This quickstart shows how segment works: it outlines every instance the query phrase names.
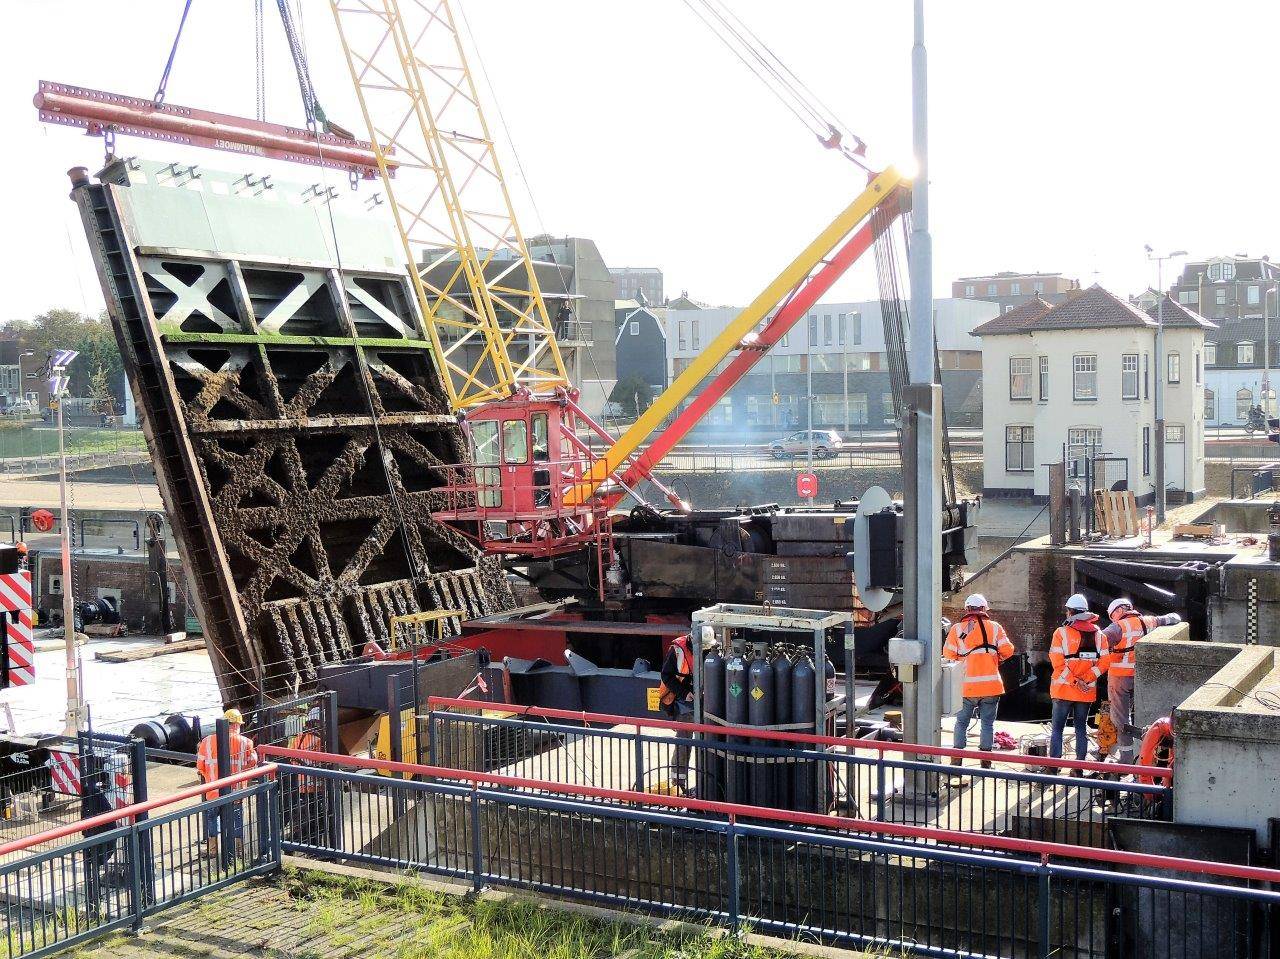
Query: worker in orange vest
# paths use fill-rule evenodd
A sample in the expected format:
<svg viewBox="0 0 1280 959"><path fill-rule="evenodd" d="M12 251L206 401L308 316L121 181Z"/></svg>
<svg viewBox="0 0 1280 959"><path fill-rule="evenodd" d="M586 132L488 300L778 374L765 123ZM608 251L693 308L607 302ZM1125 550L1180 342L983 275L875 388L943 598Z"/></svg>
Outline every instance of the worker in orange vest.
<svg viewBox="0 0 1280 959"><path fill-rule="evenodd" d="M953 748L966 749L969 726L976 711L980 716L980 749L990 751L994 743L995 724L1000 696L1005 692L999 666L1013 655L1015 650L1002 625L990 618L988 601L982 594L974 593L966 599L964 616L949 629L943 648L943 658L962 662L965 673L962 704L955 716ZM951 765L962 765L960 757L952 757ZM991 760L982 760L981 767L990 768Z"/></svg>
<svg viewBox="0 0 1280 959"><path fill-rule="evenodd" d="M315 846L323 841L327 821L325 788L325 780L320 777L301 774L296 777L294 793L288 800L290 807L285 813L285 822L292 826L292 838L296 842ZM321 738L322 720L320 708L312 707L308 712L303 730L291 740L290 747L295 750L320 753L324 751ZM298 765L315 765L307 760L299 760Z"/></svg>
<svg viewBox="0 0 1280 959"><path fill-rule="evenodd" d="M229 726L229 774L233 775L258 766L259 760L253 742L241 734L244 718L237 708L228 708L223 715ZM201 740L197 752L197 772L202 782L211 783L218 779L217 731ZM205 809L206 855L210 858L218 858L221 808ZM230 836L235 842L238 850L242 844L243 817L242 804L234 801L231 805ZM204 800L218 799L218 789L204 793Z"/></svg>
<svg viewBox="0 0 1280 959"><path fill-rule="evenodd" d="M1053 701L1049 755L1060 759L1063 749L1064 730L1069 719L1074 722L1076 759L1085 760L1088 748L1087 720L1097 696L1097 684L1107 667L1106 642L1097 626L1098 616L1089 610L1086 598L1080 594L1073 594L1065 603L1066 620L1053 634L1049 655L1053 670L1049 690Z"/></svg>
<svg viewBox="0 0 1280 959"><path fill-rule="evenodd" d="M1117 598L1107 607L1111 623L1103 631L1104 646L1109 658L1108 681L1108 697L1111 720L1116 730L1118 742L1118 761L1130 764L1133 760L1133 700L1136 644L1152 629L1161 626L1178 624L1182 621L1179 614L1173 613L1162 616L1140 615L1129 598Z"/></svg>
<svg viewBox="0 0 1280 959"><path fill-rule="evenodd" d="M685 634L672 641L662 665L659 700L669 718L683 722L691 722L693 718L693 660L690 635ZM672 777L675 785L683 792L687 791L687 779L691 747L687 745L677 745L675 749ZM687 741L691 739L691 733L678 730L676 734L677 739Z"/></svg>

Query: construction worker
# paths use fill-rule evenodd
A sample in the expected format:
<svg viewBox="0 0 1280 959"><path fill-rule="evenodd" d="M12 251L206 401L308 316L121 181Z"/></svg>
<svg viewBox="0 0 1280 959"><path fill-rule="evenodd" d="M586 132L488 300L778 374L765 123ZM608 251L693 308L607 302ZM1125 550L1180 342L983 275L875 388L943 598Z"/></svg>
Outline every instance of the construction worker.
<svg viewBox="0 0 1280 959"><path fill-rule="evenodd" d="M1133 703L1135 652L1136 645L1152 628L1180 623L1182 618L1176 612L1162 616L1140 615L1129 598L1117 598L1108 605L1108 613L1111 623L1102 632L1102 646L1109 658L1108 679L1108 696L1111 720L1115 728L1118 741L1118 761L1130 764L1133 760Z"/></svg>
<svg viewBox="0 0 1280 959"><path fill-rule="evenodd" d="M989 603L982 594L974 593L966 599L964 616L950 628L943 647L943 657L948 660L961 661L965 672L962 704L955 716L953 748L966 749L969 726L974 714L978 712L980 723L980 749L990 752L994 743L995 724L1000 696L1005 692L998 665L1013 656L1015 650L1002 625L989 617ZM952 757L951 765L962 765L960 757ZM991 760L981 760L982 768L990 768Z"/></svg>
<svg viewBox="0 0 1280 959"><path fill-rule="evenodd" d="M670 719L685 722L693 721L693 660L690 635L686 634L678 637L671 643L661 668L660 702ZM687 791L688 768L691 751L691 746L678 744L675 750L673 768L673 784L683 792ZM676 734L677 739L687 742L692 739L690 733L678 730Z"/></svg>
<svg viewBox="0 0 1280 959"><path fill-rule="evenodd" d="M1050 691L1053 703L1049 755L1056 759L1062 756L1064 732L1068 719L1074 722L1076 759L1085 760L1088 748L1087 721L1097 694L1097 683L1107 668L1105 642L1097 626L1098 616L1090 611L1085 597L1077 592L1064 603L1066 619L1053 635L1049 655L1053 670Z"/></svg>
<svg viewBox="0 0 1280 959"><path fill-rule="evenodd" d="M243 716L237 708L227 708L222 716L228 722L229 759L228 774L232 775L256 767L259 761L254 745L250 739L242 735ZM218 779L217 731L201 740L197 752L197 772L202 782L210 783ZM222 808L205 809L206 856L216 859L219 853L219 837ZM229 830L238 850L242 844L243 816L241 803L234 802L230 804ZM204 793L204 800L216 800L219 795L218 789Z"/></svg>
<svg viewBox="0 0 1280 959"><path fill-rule="evenodd" d="M292 825L292 834L295 842L311 845L322 844L326 833L325 779L304 774L295 778L295 790L285 814L285 823ZM290 741L290 748L301 751L324 752L321 738L322 720L320 708L313 707L308 711L303 730ZM310 765L306 760L300 760L298 765Z"/></svg>

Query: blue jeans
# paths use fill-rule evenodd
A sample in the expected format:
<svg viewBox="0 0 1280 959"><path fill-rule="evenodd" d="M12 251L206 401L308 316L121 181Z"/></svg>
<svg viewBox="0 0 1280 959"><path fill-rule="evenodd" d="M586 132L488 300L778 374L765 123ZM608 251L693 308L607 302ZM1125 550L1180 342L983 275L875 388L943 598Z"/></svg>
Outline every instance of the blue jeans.
<svg viewBox="0 0 1280 959"><path fill-rule="evenodd" d="M1062 758L1064 731L1069 718L1074 718L1076 760L1086 760L1088 747L1087 720L1093 703L1054 699L1052 706L1052 718L1049 754L1051 758Z"/></svg>
<svg viewBox="0 0 1280 959"><path fill-rule="evenodd" d="M965 749L967 745L968 730L975 712L979 714L980 726L980 748L985 751L991 750L994 742L994 728L1000 696L989 696L976 698L964 697L961 707L956 714L953 735L953 747L957 749Z"/></svg>

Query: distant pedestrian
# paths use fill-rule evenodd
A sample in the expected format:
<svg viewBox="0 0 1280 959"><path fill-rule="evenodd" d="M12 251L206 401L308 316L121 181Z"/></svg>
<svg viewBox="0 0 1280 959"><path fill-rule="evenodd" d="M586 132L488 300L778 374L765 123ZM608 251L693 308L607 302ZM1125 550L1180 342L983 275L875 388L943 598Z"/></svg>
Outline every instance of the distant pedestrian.
<svg viewBox="0 0 1280 959"><path fill-rule="evenodd" d="M1129 598L1117 598L1107 607L1111 623L1102 632L1103 641L1102 646L1108 657L1108 697L1111 719L1118 737L1118 761L1130 764L1133 760L1133 699L1136 645L1153 628L1181 623L1181 616L1176 613L1157 616L1139 614Z"/></svg>
<svg viewBox="0 0 1280 959"><path fill-rule="evenodd" d="M990 618L988 602L982 594L974 593L966 599L964 616L949 629L943 648L943 658L961 662L965 671L962 705L956 714L953 735L953 747L960 750L967 747L968 729L975 712L980 716L980 750L989 751L993 748L999 699L1005 693L999 664L1013 656L1015 650L1002 625ZM982 768L990 768L991 762L985 759L981 761ZM961 765L960 757L952 757L952 765Z"/></svg>
<svg viewBox="0 0 1280 959"><path fill-rule="evenodd" d="M237 708L228 708L223 715L229 726L229 776L258 766L259 761L253 742L242 734L243 716ZM201 740L197 752L197 772L202 782L211 783L218 779L217 731ZM219 852L219 838L222 807L205 809L206 856L217 859ZM234 840L237 850L242 847L243 811L241 802L230 802L229 836L225 837ZM210 801L219 798L218 789L204 793L204 799Z"/></svg>
<svg viewBox="0 0 1280 959"><path fill-rule="evenodd" d="M1082 594L1073 594L1065 603L1066 620L1054 633L1049 654L1053 671L1049 688L1053 703L1049 755L1055 759L1062 756L1065 726L1069 720L1074 722L1076 759L1083 760L1087 757L1088 745L1087 721L1097 694L1097 683L1107 668L1106 644L1097 626L1098 616L1089 610L1087 601Z"/></svg>

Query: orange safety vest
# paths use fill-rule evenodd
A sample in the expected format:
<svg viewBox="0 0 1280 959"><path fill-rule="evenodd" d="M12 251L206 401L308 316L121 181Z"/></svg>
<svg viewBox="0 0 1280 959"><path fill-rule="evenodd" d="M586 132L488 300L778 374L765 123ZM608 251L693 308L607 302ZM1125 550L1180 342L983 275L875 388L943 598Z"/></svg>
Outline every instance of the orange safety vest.
<svg viewBox="0 0 1280 959"><path fill-rule="evenodd" d="M259 762L253 742L248 738L239 734L233 734L229 736L230 753L229 774L232 775L256 767ZM198 746L196 769L202 782L209 783L218 779L217 738L216 733L205 737ZM204 799L209 800L218 798L218 790L205 792Z"/></svg>
<svg viewBox="0 0 1280 959"><path fill-rule="evenodd" d="M1005 691L998 664L1014 655L1015 650L1002 625L984 616L967 615L950 628L943 647L943 658L955 661L963 660L965 672L963 696L967 698L980 698L1002 695Z"/></svg>
<svg viewBox="0 0 1280 959"><path fill-rule="evenodd" d="M1064 624L1055 631L1049 654L1053 670L1050 688L1051 698L1079 702L1095 702L1097 693L1096 683L1106 669L1108 661L1104 639L1100 639L1101 631L1095 633L1094 648L1090 649L1088 644L1084 644L1082 631L1071 625ZM1076 684L1079 680L1087 684L1087 689L1080 689Z"/></svg>
<svg viewBox="0 0 1280 959"><path fill-rule="evenodd" d="M321 751L321 744L320 739L316 733L307 731L296 736L291 744L291 748L301 751L310 751L317 752ZM307 775L299 776L298 791L302 793L313 793L318 791L320 787L320 778Z"/></svg>
<svg viewBox="0 0 1280 959"><path fill-rule="evenodd" d="M689 640L687 636L681 636L673 641L670 648L675 653L677 672L683 676L692 676L692 655L689 648ZM665 708L674 704L676 699L676 693L660 681L660 702Z"/></svg>
<svg viewBox="0 0 1280 959"><path fill-rule="evenodd" d="M1109 675L1114 676L1133 676L1135 671L1135 646L1150 630L1158 625L1156 616L1143 616L1135 612L1126 615L1116 622L1121 631L1120 640L1115 646L1107 649L1109 660Z"/></svg>

